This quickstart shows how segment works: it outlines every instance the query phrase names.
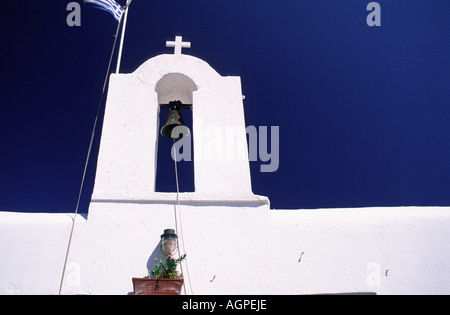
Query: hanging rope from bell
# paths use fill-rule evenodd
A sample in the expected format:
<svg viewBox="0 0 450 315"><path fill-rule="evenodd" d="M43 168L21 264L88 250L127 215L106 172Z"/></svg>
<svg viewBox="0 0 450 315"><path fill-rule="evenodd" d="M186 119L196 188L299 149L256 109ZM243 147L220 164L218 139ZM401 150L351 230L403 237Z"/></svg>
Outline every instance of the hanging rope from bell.
<svg viewBox="0 0 450 315"><path fill-rule="evenodd" d="M190 131L188 127L184 123L180 109L192 109L192 105L182 104L182 101L174 101L167 104L159 105L163 108L168 108L170 110L166 124L162 127L161 131L161 135L166 138L174 140L174 145L177 140L190 136ZM184 242L183 226L181 216L181 207L178 172L176 152L175 144L173 150L175 172L175 176L177 192L177 211L174 213L177 218L177 212L178 212L181 234L181 238L184 251L186 248ZM187 261L186 263L185 261L189 285L191 290L191 294L194 294L192 288L191 280ZM186 285L184 284L185 295L186 293ZM179 247L178 251L180 252ZM176 217L175 220L177 222ZM179 242L177 246L179 246Z"/></svg>

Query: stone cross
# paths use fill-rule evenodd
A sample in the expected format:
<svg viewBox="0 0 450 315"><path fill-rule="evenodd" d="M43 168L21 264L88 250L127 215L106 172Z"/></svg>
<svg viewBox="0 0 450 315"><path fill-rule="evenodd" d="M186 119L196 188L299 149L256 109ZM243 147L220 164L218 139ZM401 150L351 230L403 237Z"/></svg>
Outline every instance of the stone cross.
<svg viewBox="0 0 450 315"><path fill-rule="evenodd" d="M181 55L182 51L182 48L191 48L191 43L189 42L183 42L182 40L182 36L176 36L175 41L167 41L166 43L166 47L173 47L175 48L174 53L176 55Z"/></svg>

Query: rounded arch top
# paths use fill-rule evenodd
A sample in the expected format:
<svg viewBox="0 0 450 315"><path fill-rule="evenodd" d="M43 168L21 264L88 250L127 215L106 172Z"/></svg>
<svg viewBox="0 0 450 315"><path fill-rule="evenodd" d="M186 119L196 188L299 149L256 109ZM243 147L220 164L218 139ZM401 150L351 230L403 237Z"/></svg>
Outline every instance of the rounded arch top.
<svg viewBox="0 0 450 315"><path fill-rule="evenodd" d="M185 75L180 73L170 73L165 75L156 83L155 90L158 95L158 104L167 104L173 101L180 101L184 104L193 104L193 93L198 89L197 86L192 79Z"/></svg>
<svg viewBox="0 0 450 315"><path fill-rule="evenodd" d="M208 87L222 77L206 62L198 58L187 55L159 55L144 62L133 74L138 77L141 82L153 86L155 91L159 94L158 98L161 96L160 104L165 102L165 95L170 96L169 86L174 86L181 87L181 92L177 92L186 95L204 87Z"/></svg>

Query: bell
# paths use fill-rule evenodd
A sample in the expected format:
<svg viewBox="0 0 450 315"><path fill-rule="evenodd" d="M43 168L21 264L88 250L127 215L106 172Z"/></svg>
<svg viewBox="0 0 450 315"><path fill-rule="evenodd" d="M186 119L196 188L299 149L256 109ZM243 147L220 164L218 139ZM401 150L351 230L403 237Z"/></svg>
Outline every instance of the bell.
<svg viewBox="0 0 450 315"><path fill-rule="evenodd" d="M179 109L181 102L170 102L170 110L166 124L162 127L161 131L161 135L166 138L171 139L178 140L189 135L189 130L184 124L182 116ZM182 132L173 132L176 127L184 127L182 128L176 128L182 130Z"/></svg>

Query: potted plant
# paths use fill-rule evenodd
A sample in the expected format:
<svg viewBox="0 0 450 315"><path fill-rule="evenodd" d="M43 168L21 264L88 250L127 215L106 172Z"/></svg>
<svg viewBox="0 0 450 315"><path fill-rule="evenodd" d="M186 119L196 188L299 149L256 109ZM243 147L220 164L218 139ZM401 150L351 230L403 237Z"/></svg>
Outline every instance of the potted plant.
<svg viewBox="0 0 450 315"><path fill-rule="evenodd" d="M152 279L150 275L143 278L133 278L134 295L180 295L184 282L183 275L178 270L179 263L186 259L186 254L177 259L169 254L165 263L160 259L158 264L158 259L155 257L155 268L151 272Z"/></svg>

